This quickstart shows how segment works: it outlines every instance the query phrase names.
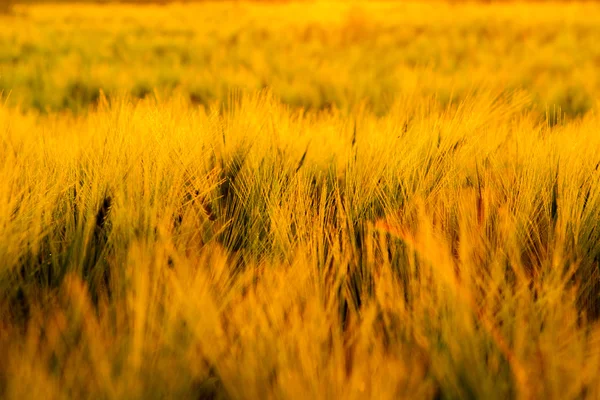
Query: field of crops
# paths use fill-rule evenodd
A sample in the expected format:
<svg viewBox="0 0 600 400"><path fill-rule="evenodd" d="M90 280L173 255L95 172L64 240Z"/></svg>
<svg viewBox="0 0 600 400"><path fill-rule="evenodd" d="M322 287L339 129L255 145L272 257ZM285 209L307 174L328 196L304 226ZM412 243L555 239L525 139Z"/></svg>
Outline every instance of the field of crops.
<svg viewBox="0 0 600 400"><path fill-rule="evenodd" d="M199 399L600 399L600 11L600 3L469 3L341 2L259 3L241 2L155 5L82 4L16 5L0 19L0 398Z"/></svg>

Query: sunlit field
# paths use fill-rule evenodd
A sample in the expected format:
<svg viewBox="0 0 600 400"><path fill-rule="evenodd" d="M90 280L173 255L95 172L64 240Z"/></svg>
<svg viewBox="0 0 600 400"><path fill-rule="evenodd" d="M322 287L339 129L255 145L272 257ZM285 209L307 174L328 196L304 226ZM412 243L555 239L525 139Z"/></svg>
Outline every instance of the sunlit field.
<svg viewBox="0 0 600 400"><path fill-rule="evenodd" d="M44 111L70 110L80 112L97 103L100 88L109 96L125 92L140 99L157 90L164 93L180 87L193 103L205 105L227 98L233 89L252 93L268 87L285 104L319 110L335 107L346 110L364 102L379 116L388 113L396 98L408 94L427 99L435 96L442 105L465 99L467 94L482 87L492 88L496 93L524 90L531 95L531 107L542 114L558 105L568 116L580 116L594 107L600 87L600 4L499 4L495 5L432 3L417 4L390 1L381 3L309 3L273 4L238 2L138 6L134 5L86 6L67 4L28 8L17 6L9 18L0 16L0 90L10 93L9 104Z"/></svg>
<svg viewBox="0 0 600 400"><path fill-rule="evenodd" d="M308 2L266 3L233 2L155 5L17 5L0 15L0 320L0 399L506 399L600 399L600 3L387 3Z"/></svg>

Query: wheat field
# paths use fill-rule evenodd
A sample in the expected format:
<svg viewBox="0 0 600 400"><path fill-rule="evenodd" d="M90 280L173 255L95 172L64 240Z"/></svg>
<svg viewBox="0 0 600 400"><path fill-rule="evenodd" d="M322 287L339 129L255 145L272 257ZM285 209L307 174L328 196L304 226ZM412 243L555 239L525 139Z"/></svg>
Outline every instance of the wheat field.
<svg viewBox="0 0 600 400"><path fill-rule="evenodd" d="M142 399L163 398L230 399L600 399L600 91L600 6L592 3L352 3L348 2L273 3L235 2L153 5L86 4L16 5L0 18L0 301L0 397L8 399Z"/></svg>

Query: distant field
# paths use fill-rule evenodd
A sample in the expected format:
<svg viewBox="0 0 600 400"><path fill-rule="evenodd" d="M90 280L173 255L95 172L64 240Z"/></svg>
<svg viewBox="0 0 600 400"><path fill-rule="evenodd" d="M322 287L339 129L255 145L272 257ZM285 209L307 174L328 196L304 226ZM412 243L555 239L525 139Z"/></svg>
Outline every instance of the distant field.
<svg viewBox="0 0 600 400"><path fill-rule="evenodd" d="M19 6L0 18L0 312L0 399L7 399L406 399L599 399L600 390L600 4L570 4L320 3L257 4L224 2L166 6L98 5Z"/></svg>
<svg viewBox="0 0 600 400"><path fill-rule="evenodd" d="M498 4L494 5L390 2L373 4L313 3L270 4L225 2L185 5L177 4L140 7L134 5L40 6L32 8L17 7L12 16L0 16L0 89L10 93L9 104L19 104L26 109L82 111L96 102L100 89L110 95L122 91L142 98L156 89L163 93L180 87L193 102L204 104L225 99L232 90L254 91L267 87L286 104L321 109L336 107L346 110L363 101L378 114L385 113L396 98L408 94L426 98L436 95L441 102L464 99L466 94L483 87L501 92L524 88L531 96L534 108L542 114L558 106L569 116L582 115L594 105L600 91L600 4Z"/></svg>

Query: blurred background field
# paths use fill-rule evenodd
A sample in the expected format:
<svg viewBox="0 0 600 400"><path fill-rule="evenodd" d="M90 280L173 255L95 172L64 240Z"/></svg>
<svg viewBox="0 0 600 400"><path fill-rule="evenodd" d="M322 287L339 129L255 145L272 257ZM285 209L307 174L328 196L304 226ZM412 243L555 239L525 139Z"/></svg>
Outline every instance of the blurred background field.
<svg viewBox="0 0 600 400"><path fill-rule="evenodd" d="M101 90L109 96L125 93L141 98L153 92L167 93L176 88L183 90L192 102L206 105L226 98L233 90L251 92L268 87L283 103L314 109L336 108L347 110L362 102L378 114L384 114L397 97L406 94L428 97L435 94L441 103L464 100L466 94L484 87L498 91L524 90L532 96L532 107L543 114L558 107L570 117L582 115L596 103L600 86L600 4L518 3L484 5L476 3L462 4L385 2L377 3L309 2L279 4L209 2L204 3L137 6L133 5L61 5L16 6L12 13L0 17L0 86L11 105L43 111L69 110L80 112L95 104Z"/></svg>

